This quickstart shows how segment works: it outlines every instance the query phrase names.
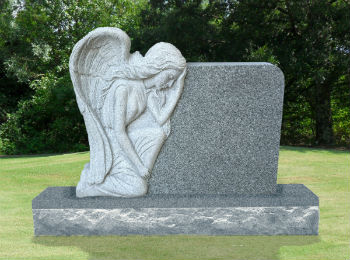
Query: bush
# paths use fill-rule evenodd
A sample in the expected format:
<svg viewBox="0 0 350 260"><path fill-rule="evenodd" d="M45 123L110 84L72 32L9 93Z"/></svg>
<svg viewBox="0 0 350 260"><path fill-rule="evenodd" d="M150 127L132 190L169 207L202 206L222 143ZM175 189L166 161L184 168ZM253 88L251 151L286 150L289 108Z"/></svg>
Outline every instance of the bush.
<svg viewBox="0 0 350 260"><path fill-rule="evenodd" d="M72 84L68 75L58 78L52 75L42 77L40 80L35 81L31 84L31 88L36 92L30 99L19 103L18 110L14 113L8 115L8 120L0 126L0 138L2 142L1 151L7 154L51 153L54 152L74 152L88 150L88 140L83 119L78 109L76 102Z"/></svg>

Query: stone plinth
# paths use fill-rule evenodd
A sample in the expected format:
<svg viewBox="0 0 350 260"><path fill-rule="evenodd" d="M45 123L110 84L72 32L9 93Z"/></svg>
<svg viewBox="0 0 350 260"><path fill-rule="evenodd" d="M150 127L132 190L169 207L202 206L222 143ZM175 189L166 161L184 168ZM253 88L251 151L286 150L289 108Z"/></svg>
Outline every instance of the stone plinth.
<svg viewBox="0 0 350 260"><path fill-rule="evenodd" d="M75 194L75 187L52 187L48 188L33 200L33 212L35 231L35 235L117 235L140 234L144 235L189 234L222 235L317 235L319 217L318 198L303 185L296 184L277 185L277 191L274 195L254 196L238 196L233 194L219 195L148 195L144 197L124 199L123 198L103 197L77 198Z"/></svg>

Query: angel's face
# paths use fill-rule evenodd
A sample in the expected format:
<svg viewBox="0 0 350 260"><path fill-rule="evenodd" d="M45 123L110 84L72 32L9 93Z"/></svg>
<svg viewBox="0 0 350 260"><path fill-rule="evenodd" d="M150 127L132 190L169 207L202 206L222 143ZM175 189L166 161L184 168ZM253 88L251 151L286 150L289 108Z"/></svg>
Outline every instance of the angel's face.
<svg viewBox="0 0 350 260"><path fill-rule="evenodd" d="M180 74L180 71L179 71L172 69L168 69L159 73L153 77L153 79L154 85L156 89L161 89L168 88L172 87L172 86Z"/></svg>

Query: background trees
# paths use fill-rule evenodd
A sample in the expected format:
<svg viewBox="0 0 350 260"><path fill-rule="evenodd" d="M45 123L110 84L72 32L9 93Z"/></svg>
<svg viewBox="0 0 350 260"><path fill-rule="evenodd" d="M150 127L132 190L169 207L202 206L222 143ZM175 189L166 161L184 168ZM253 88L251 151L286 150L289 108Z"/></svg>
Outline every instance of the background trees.
<svg viewBox="0 0 350 260"><path fill-rule="evenodd" d="M350 145L350 90L349 77L350 33L349 2L342 0L331 1L317 0L299 1L277 0L244 1L236 0L191 0L187 1L179 0L141 0L137 1L117 0L37 0L15 1L5 0L0 5L0 105L0 131L1 149L7 153L55 152L74 151L87 149L87 139L82 119L77 108L68 73L68 60L73 45L88 32L99 26L116 26L126 31L132 39L132 50L140 50L143 54L155 43L161 41L171 42L180 49L188 61L268 61L280 66L286 77L286 86L282 133L282 144L343 145Z"/></svg>
<svg viewBox="0 0 350 260"><path fill-rule="evenodd" d="M137 29L137 17L135 9L142 8L142 4L135 1L120 1L86 0L79 1L67 0L27 0L25 1L4 1L1 13L1 19L0 32L2 41L0 46L1 62L4 70L0 88L5 90L2 98L5 102L1 106L3 115L0 130L1 150L9 154L78 151L88 149L88 142L83 120L77 107L68 69L69 56L75 43L94 28L104 26L131 27ZM10 81L16 91L11 91ZM14 100L7 105L7 100ZM13 81L19 83L14 85Z"/></svg>

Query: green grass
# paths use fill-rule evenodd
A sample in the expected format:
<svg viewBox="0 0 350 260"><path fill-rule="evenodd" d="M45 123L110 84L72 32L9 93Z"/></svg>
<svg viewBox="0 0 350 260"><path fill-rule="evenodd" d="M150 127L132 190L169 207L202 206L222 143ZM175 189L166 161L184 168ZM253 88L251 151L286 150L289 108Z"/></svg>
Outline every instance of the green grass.
<svg viewBox="0 0 350 260"><path fill-rule="evenodd" d="M349 152L329 150L302 148L282 147L280 153L278 183L303 183L320 197L320 217L319 236L187 236L183 235L163 236L133 236L83 237L34 237L31 207L31 200L48 186L67 186L76 184L83 166L89 159L89 153L79 153L58 155L34 156L0 157L0 259L304 259L349 259L350 253L349 247L350 239L350 206L349 202L350 194L349 184L350 178L350 156Z"/></svg>

